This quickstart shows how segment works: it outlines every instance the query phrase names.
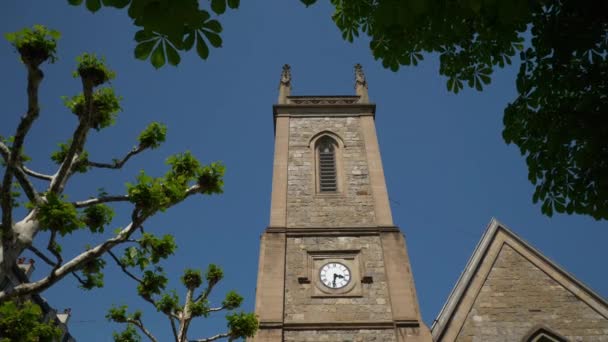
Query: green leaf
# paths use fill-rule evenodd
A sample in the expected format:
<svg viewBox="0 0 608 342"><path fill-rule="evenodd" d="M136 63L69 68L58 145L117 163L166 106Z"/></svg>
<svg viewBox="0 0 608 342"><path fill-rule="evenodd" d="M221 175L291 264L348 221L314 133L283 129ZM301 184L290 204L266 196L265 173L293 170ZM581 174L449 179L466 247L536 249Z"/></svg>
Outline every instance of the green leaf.
<svg viewBox="0 0 608 342"><path fill-rule="evenodd" d="M196 47L197 53L200 57L200 58L204 60L208 58L209 52L209 50L206 44L206 43L201 36L200 33L197 33L197 40Z"/></svg>
<svg viewBox="0 0 608 342"><path fill-rule="evenodd" d="M484 84L489 84L491 82L491 78L488 76L483 74L479 74L479 78L481 79Z"/></svg>
<svg viewBox="0 0 608 342"><path fill-rule="evenodd" d="M239 7L240 3L240 0L228 0L228 5L231 9L235 9Z"/></svg>
<svg viewBox="0 0 608 342"><path fill-rule="evenodd" d="M150 59L152 65L157 69L161 68L165 63L165 53L164 51L162 42L157 45L157 46L154 50Z"/></svg>
<svg viewBox="0 0 608 342"><path fill-rule="evenodd" d="M82 4L83 0L68 0L68 2L69 4L74 6L78 6Z"/></svg>
<svg viewBox="0 0 608 342"><path fill-rule="evenodd" d="M224 13L226 9L226 0L211 0L211 7L214 12L219 15Z"/></svg>
<svg viewBox="0 0 608 342"><path fill-rule="evenodd" d="M89 11L93 12L93 13L97 11L101 8L101 4L100 0L86 0L86 6Z"/></svg>
<svg viewBox="0 0 608 342"><path fill-rule="evenodd" d="M193 46L195 41L195 32L189 32L186 36L185 40L184 38L183 46L186 51L190 50Z"/></svg>
<svg viewBox="0 0 608 342"><path fill-rule="evenodd" d="M136 33L134 37L134 38L136 42L141 42L149 40L154 38L155 36L153 32L151 31L141 30L137 32Z"/></svg>
<svg viewBox="0 0 608 342"><path fill-rule="evenodd" d="M222 27L218 20L211 20L206 22L202 25L202 26L216 33L218 33L222 32Z"/></svg>
<svg viewBox="0 0 608 342"><path fill-rule="evenodd" d="M181 59L179 54L175 48L170 44L166 44L166 51L169 64L176 66L179 64Z"/></svg>
<svg viewBox="0 0 608 342"><path fill-rule="evenodd" d="M152 50L158 41L159 40L150 40L152 41L148 41L138 44L135 49L134 54L135 58L142 60L146 60L149 56Z"/></svg>
<svg viewBox="0 0 608 342"><path fill-rule="evenodd" d="M130 3L131 3L131 0L103 0L103 2L104 6L117 8L120 9L124 8L125 7Z"/></svg>
<svg viewBox="0 0 608 342"><path fill-rule="evenodd" d="M221 47L222 43L222 41L221 37L217 34L210 31L203 30L203 32L206 37L209 41L213 47L217 48Z"/></svg>
<svg viewBox="0 0 608 342"><path fill-rule="evenodd" d="M316 0L301 0L302 3L307 7L316 3Z"/></svg>

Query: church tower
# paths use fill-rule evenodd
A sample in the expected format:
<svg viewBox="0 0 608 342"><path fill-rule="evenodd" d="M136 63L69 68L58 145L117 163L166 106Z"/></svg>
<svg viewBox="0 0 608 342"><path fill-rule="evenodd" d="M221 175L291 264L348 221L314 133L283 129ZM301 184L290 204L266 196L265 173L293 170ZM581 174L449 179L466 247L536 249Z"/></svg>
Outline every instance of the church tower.
<svg viewBox="0 0 608 342"><path fill-rule="evenodd" d="M371 341L432 342L429 330L422 321L404 238L400 230L393 224L375 127L375 105L369 102L366 80L360 65L355 66L355 96L291 96L291 81L290 66L284 65L280 82L278 103L274 105L275 141L270 222L261 239L255 310L260 322L260 328L253 342L295 341L299 342L338 341Z"/></svg>

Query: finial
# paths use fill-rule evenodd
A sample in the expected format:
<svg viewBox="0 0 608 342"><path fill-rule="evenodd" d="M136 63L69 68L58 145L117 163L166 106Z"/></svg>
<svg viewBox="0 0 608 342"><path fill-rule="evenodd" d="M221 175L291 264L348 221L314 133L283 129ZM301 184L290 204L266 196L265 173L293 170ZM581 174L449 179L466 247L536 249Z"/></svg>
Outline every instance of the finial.
<svg viewBox="0 0 608 342"><path fill-rule="evenodd" d="M290 65L286 64L284 64L282 68L281 78L280 83L280 85L284 85L290 87L291 87L291 69Z"/></svg>
<svg viewBox="0 0 608 342"><path fill-rule="evenodd" d="M368 87L366 79L361 64L357 63L354 68L355 68L355 86L356 94L360 96L359 103L369 103L368 91Z"/></svg>
<svg viewBox="0 0 608 342"><path fill-rule="evenodd" d="M279 94L278 103L283 104L287 103L286 96L290 96L291 88L291 69L289 65L285 64L282 69L281 77L279 85Z"/></svg>

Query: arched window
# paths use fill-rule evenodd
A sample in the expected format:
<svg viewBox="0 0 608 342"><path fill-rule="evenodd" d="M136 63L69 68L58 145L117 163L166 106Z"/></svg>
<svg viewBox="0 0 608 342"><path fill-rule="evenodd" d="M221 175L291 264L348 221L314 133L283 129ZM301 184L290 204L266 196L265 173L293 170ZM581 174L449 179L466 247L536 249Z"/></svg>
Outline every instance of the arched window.
<svg viewBox="0 0 608 342"><path fill-rule="evenodd" d="M316 150L317 158L317 165L318 169L317 173L318 177L318 186L319 192L334 192L338 191L337 169L336 156L336 151L337 145L335 140L328 136L324 136L317 141L317 146Z"/></svg>
<svg viewBox="0 0 608 342"><path fill-rule="evenodd" d="M533 329L533 331L528 337L523 340L526 342L566 342L568 341L564 338L544 327L541 328Z"/></svg>

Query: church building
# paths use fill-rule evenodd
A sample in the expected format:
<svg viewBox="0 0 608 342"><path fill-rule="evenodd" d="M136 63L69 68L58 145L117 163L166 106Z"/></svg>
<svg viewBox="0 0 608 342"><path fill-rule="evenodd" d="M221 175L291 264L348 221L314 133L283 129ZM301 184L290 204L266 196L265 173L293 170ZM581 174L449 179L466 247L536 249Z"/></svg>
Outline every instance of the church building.
<svg viewBox="0 0 608 342"><path fill-rule="evenodd" d="M496 220L492 220L443 308L430 328L422 321L404 233L393 223L375 126L375 105L369 101L366 80L360 65L355 66L355 96L292 96L290 67L285 65L281 76L278 103L273 106L275 137L270 223L261 237L255 311L260 322L259 332L251 341L260 342L343 342L392 341L407 342L458 341L520 341L525 342L608 341L608 302L544 256Z"/></svg>

